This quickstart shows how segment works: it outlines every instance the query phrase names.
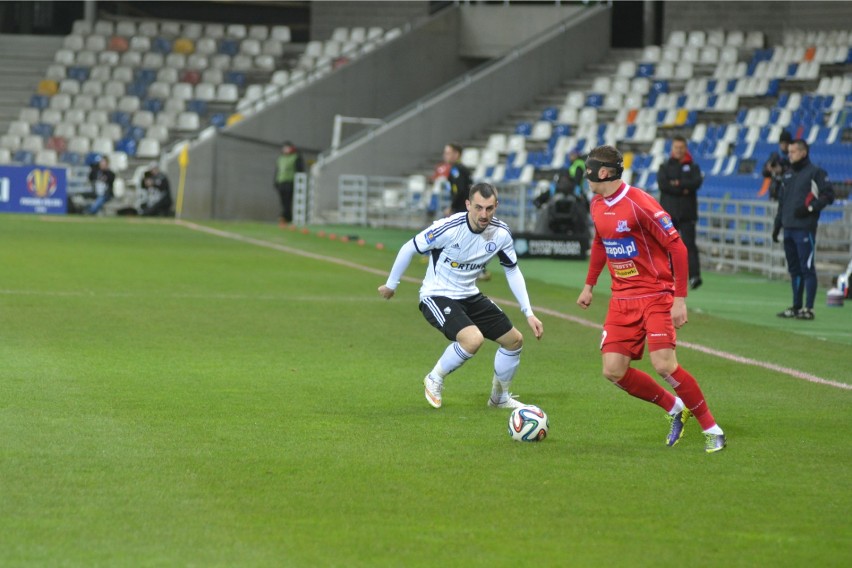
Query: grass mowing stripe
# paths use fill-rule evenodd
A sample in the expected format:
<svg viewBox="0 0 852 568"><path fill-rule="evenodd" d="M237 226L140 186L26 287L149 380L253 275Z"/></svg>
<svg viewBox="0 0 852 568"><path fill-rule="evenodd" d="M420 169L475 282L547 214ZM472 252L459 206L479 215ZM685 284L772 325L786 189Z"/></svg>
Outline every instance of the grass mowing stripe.
<svg viewBox="0 0 852 568"><path fill-rule="evenodd" d="M369 273L385 276L388 272L334 257L300 250L295 248L218 229L179 219L176 223L189 229L250 244L321 261L328 262ZM690 342L680 341L680 346L738 363L758 367L812 383L852 391L852 385L823 378L803 371L750 358ZM539 312L588 327L602 329L602 325L585 319L542 307L533 307ZM515 301L493 296L494 301L518 307ZM419 279L403 275L402 280L419 284Z"/></svg>

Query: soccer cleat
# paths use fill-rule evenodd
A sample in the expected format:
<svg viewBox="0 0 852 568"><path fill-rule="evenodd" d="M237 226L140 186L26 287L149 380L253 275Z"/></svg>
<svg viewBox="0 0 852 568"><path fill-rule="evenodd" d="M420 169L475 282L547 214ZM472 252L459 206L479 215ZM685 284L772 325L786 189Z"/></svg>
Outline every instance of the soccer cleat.
<svg viewBox="0 0 852 568"><path fill-rule="evenodd" d="M720 451L726 447L726 438L724 434L715 434L705 433L705 453L712 453Z"/></svg>
<svg viewBox="0 0 852 568"><path fill-rule="evenodd" d="M689 283L690 289L694 290L698 288L703 284L703 279L699 276L694 277L690 278Z"/></svg>
<svg viewBox="0 0 852 568"><path fill-rule="evenodd" d="M517 400L516 396L509 393L508 397L506 401L501 403L493 399L491 396L488 401L488 407L495 408L512 408L510 409L521 408L527 406L527 405Z"/></svg>
<svg viewBox="0 0 852 568"><path fill-rule="evenodd" d="M803 320L814 320L815 318L814 314L812 309L808 308L804 308L799 310L795 317L796 319Z"/></svg>
<svg viewBox="0 0 852 568"><path fill-rule="evenodd" d="M440 408L442 405L442 395L443 383L435 380L431 377L431 373L424 378L425 397L429 404L435 408Z"/></svg>
<svg viewBox="0 0 852 568"><path fill-rule="evenodd" d="M783 318L795 318L801 310L794 307L790 307L779 313L778 312L777 316Z"/></svg>
<svg viewBox="0 0 852 568"><path fill-rule="evenodd" d="M683 410L674 415L667 415L667 417L670 422L670 431L666 438L666 445L670 447L676 445L683 435L685 424L692 415L688 409L684 408Z"/></svg>

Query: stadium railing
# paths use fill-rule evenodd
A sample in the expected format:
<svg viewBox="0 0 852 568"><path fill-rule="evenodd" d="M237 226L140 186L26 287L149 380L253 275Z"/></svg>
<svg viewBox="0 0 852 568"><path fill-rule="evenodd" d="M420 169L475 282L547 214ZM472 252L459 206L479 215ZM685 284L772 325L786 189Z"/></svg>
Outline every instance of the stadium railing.
<svg viewBox="0 0 852 568"><path fill-rule="evenodd" d="M700 198L701 211L697 234L697 243L702 256L702 265L717 271L735 272L744 271L760 274L772 278L784 278L787 274L783 243L773 243L771 237L778 205L772 201L722 198ZM821 279L827 280L849 262L852 255L852 202L837 202L822 212L817 237L817 271Z"/></svg>
<svg viewBox="0 0 852 568"><path fill-rule="evenodd" d="M346 224L415 229L422 228L443 215L443 211L449 206L450 197L448 191L433 192L431 186L426 188L412 186L408 177L341 175L338 184L338 222ZM517 232L529 231L535 226L536 210L531 204L533 190L529 184L517 183L495 184L499 192L500 202L497 216Z"/></svg>

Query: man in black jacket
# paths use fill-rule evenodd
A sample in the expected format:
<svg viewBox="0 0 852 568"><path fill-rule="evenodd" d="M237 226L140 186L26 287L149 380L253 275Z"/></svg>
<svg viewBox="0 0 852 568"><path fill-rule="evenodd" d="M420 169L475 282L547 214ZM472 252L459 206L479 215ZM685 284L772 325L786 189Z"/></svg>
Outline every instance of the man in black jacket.
<svg viewBox="0 0 852 568"><path fill-rule="evenodd" d="M784 231L784 248L793 291L793 305L776 315L780 317L814 320L813 309L817 285L815 265L815 242L820 212L834 201L834 191L825 171L809 161L809 145L803 140L799 139L792 142L789 147L791 169L783 176L778 201L778 211L775 219L772 237L777 244L782 227Z"/></svg>
<svg viewBox="0 0 852 568"><path fill-rule="evenodd" d="M451 205L444 213L448 216L455 213L467 211L466 203L472 183L472 176L470 170L460 162L462 150L462 147L456 143L450 143L445 146L443 153L444 162L449 166L449 171L448 180L451 192Z"/></svg>
<svg viewBox="0 0 852 568"><path fill-rule="evenodd" d="M686 139L680 136L674 136L672 143L670 159L661 165L658 172L657 180L661 195L660 204L668 212L688 251L689 285L693 290L702 285L699 256L696 241L696 224L698 219L697 192L704 181L699 167L688 152Z"/></svg>
<svg viewBox="0 0 852 568"><path fill-rule="evenodd" d="M92 165L89 175L89 179L92 184L93 191L96 196L95 200L85 212L94 215L98 213L106 202L113 198L113 188L115 180L115 174L110 168L109 157L102 156L99 161Z"/></svg>

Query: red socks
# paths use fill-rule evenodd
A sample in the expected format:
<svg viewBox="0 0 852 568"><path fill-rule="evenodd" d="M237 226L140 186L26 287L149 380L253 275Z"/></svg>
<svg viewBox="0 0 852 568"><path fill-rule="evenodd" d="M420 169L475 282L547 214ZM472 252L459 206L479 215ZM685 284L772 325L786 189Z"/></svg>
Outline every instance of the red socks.
<svg viewBox="0 0 852 568"><path fill-rule="evenodd" d="M696 380L689 372L678 366L670 376L664 378L675 390L686 406L693 414L701 426L704 431L717 425L705 401L704 396Z"/></svg>
<svg viewBox="0 0 852 568"><path fill-rule="evenodd" d="M614 384L632 396L650 402L659 406L668 413L672 409L675 403L675 397L654 380L651 376L641 371L631 367L620 381Z"/></svg>

